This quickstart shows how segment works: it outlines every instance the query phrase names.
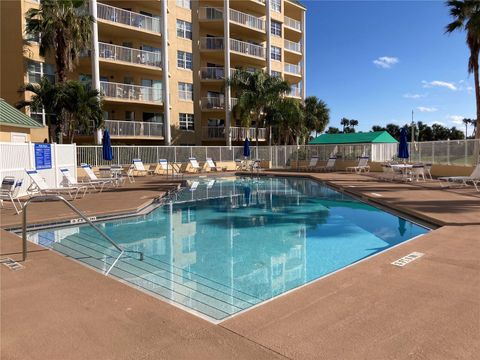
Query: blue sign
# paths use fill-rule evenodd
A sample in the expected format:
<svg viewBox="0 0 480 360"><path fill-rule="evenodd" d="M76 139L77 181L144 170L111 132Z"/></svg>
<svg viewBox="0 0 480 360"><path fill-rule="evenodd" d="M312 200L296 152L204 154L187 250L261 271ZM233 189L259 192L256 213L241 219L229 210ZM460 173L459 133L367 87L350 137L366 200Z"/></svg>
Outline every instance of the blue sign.
<svg viewBox="0 0 480 360"><path fill-rule="evenodd" d="M35 162L35 166L37 170L47 169L51 169L52 168L51 145L42 143L43 144L34 144Z"/></svg>

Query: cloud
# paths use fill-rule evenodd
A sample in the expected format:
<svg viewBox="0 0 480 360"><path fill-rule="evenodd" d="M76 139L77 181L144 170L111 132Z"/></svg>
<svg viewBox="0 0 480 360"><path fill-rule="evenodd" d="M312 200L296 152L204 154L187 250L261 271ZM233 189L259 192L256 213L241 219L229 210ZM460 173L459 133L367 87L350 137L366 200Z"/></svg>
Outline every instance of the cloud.
<svg viewBox="0 0 480 360"><path fill-rule="evenodd" d="M404 98L413 99L417 99L426 97L426 94L413 94L407 93L403 95Z"/></svg>
<svg viewBox="0 0 480 360"><path fill-rule="evenodd" d="M420 106L416 108L421 112L434 112L438 111L438 109L433 107L428 107Z"/></svg>
<svg viewBox="0 0 480 360"><path fill-rule="evenodd" d="M391 67L399 62L399 59L396 57L382 56L384 57L380 57L374 60L373 63L378 67L386 69L391 68Z"/></svg>
<svg viewBox="0 0 480 360"><path fill-rule="evenodd" d="M462 121L465 117L460 115L451 115L447 117L452 123L459 124L463 124Z"/></svg>
<svg viewBox="0 0 480 360"><path fill-rule="evenodd" d="M424 88L438 87L442 87L447 88L453 91L454 91L458 90L457 86L453 83L452 82L440 81L437 80L428 82L424 80L422 83Z"/></svg>

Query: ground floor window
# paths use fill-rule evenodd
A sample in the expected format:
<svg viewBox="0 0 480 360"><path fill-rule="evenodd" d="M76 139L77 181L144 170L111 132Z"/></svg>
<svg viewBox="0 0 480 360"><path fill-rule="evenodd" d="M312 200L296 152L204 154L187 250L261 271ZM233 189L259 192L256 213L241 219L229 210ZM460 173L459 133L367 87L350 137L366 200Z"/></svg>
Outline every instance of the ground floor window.
<svg viewBox="0 0 480 360"><path fill-rule="evenodd" d="M194 115L192 114L180 113L179 116L179 125L181 130L186 130L193 131L194 129Z"/></svg>

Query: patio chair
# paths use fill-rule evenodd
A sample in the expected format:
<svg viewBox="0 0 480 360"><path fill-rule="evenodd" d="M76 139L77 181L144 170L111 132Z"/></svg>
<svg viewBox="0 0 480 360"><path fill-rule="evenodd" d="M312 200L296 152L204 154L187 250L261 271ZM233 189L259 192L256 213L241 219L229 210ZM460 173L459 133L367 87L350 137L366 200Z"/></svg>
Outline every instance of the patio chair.
<svg viewBox="0 0 480 360"><path fill-rule="evenodd" d="M86 193L89 187L85 186L75 186L67 187L51 188L40 175L37 170L33 169L25 169L26 173L28 174L32 181L32 183L27 190L30 195L37 191L42 195L49 195L53 194L60 195L65 194L69 196L73 200L77 199L79 196L83 197Z"/></svg>
<svg viewBox="0 0 480 360"><path fill-rule="evenodd" d="M392 180L396 177L395 172L391 165L389 164L382 164L382 172L379 176L380 179L387 181L394 181Z"/></svg>
<svg viewBox="0 0 480 360"><path fill-rule="evenodd" d="M369 157L367 156L363 156L359 158L359 160L357 166L347 167L345 170L348 172L352 172L359 173L363 172L368 173L370 170L370 166L368 165Z"/></svg>
<svg viewBox="0 0 480 360"><path fill-rule="evenodd" d="M132 160L133 164L133 170L132 175L141 176L146 176L148 173L149 175L149 170L146 169L141 159L134 159Z"/></svg>
<svg viewBox="0 0 480 360"><path fill-rule="evenodd" d="M87 182L91 183L95 183L102 184L102 188L107 185L109 185L113 186L117 185L121 182L119 177L110 177L98 178L94 172L93 172L92 168L89 164L83 163L82 162L81 167L87 176Z"/></svg>
<svg viewBox="0 0 480 360"><path fill-rule="evenodd" d="M212 158L206 158L206 163L207 167L211 170L214 170L218 172L224 170L220 167L216 166Z"/></svg>
<svg viewBox="0 0 480 360"><path fill-rule="evenodd" d="M78 182L75 178L70 172L68 168L59 168L60 172L62 173L63 181L64 184L69 187L80 186L84 185L91 189L97 191L102 192L105 185L105 182L94 182L88 181L80 183L78 183Z"/></svg>
<svg viewBox="0 0 480 360"><path fill-rule="evenodd" d="M422 181L426 181L425 172L425 166L422 164L416 164L415 166L414 164L410 171L410 174L412 178L412 182L414 178L417 181L419 181L421 177L424 180Z"/></svg>
<svg viewBox="0 0 480 360"><path fill-rule="evenodd" d="M318 156L312 156L309 163L305 168L305 170L314 170L318 164L319 158Z"/></svg>
<svg viewBox="0 0 480 360"><path fill-rule="evenodd" d="M23 206L19 199L19 194L23 181L22 179L16 180L16 177L7 176L3 178L0 191L0 201L2 209L5 201L4 200L10 201L12 204L17 214L21 213ZM17 201L17 203L14 202Z"/></svg>
<svg viewBox="0 0 480 360"><path fill-rule="evenodd" d="M196 158L195 157L191 157L190 159L189 157L189 163L194 172L200 172L201 170L201 168Z"/></svg>
<svg viewBox="0 0 480 360"><path fill-rule="evenodd" d="M336 157L332 156L333 157L329 157L329 158L326 165L321 167L317 167L316 170L328 172L329 171L335 171L335 169Z"/></svg>
<svg viewBox="0 0 480 360"><path fill-rule="evenodd" d="M438 180L447 182L448 186L449 187L455 184L466 186L470 183L474 186L477 192L480 191L479 189L480 181L480 163L476 165L470 176L462 176L446 177L442 177L438 178Z"/></svg>

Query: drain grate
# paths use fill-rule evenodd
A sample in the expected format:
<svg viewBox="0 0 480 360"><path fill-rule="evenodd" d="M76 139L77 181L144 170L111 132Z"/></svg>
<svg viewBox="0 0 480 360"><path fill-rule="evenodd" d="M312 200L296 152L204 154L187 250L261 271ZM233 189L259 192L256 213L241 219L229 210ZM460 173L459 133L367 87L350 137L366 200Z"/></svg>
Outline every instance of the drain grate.
<svg viewBox="0 0 480 360"><path fill-rule="evenodd" d="M417 252L413 252L391 263L393 265L397 266L402 267L415 260L423 256L425 254L423 253Z"/></svg>
<svg viewBox="0 0 480 360"><path fill-rule="evenodd" d="M0 263L8 267L9 269L14 271L23 269L25 267L14 260L10 258L0 258Z"/></svg>

